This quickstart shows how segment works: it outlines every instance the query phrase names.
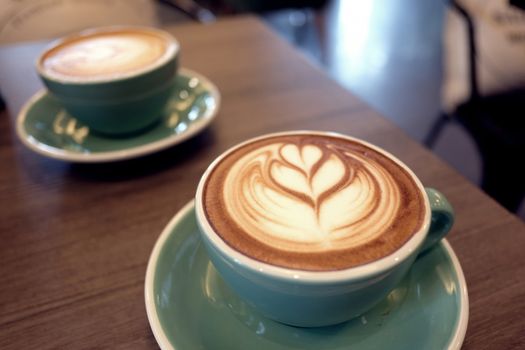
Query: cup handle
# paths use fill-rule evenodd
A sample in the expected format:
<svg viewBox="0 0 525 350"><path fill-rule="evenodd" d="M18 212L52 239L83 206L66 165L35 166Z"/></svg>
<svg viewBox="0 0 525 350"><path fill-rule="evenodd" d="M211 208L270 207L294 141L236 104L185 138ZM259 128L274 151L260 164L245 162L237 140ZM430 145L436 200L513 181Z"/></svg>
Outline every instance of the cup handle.
<svg viewBox="0 0 525 350"><path fill-rule="evenodd" d="M425 240L420 250L420 253L427 251L442 239L450 230L454 222L454 212L452 207L443 194L432 188L425 188L430 205L431 211L431 219L429 231Z"/></svg>

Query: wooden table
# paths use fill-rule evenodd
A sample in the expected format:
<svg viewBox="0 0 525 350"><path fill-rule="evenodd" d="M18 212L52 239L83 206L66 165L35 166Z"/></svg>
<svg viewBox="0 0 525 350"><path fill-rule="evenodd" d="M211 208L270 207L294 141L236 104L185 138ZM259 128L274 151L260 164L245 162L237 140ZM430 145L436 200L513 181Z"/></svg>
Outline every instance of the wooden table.
<svg viewBox="0 0 525 350"><path fill-rule="evenodd" d="M149 157L114 164L90 165L69 164L44 158L24 148L14 135L14 116L0 115L0 323L0 349L86 349L99 348L122 349L153 349L157 347L146 317L143 292L145 271L149 255L158 236L173 215L193 197L198 179L212 159L229 147L250 137L274 131L298 129L332 130L366 139L389 150L413 168L425 185L440 189L447 195L457 211L457 221L449 239L462 264L468 285L470 301L470 318L464 349L516 349L525 347L525 225L433 155L328 77L254 18L241 17L206 26L193 24L169 28L180 39L183 48L182 65L199 71L215 82L222 93L223 103L217 119L206 132L179 146ZM19 47L21 54L37 56L42 44L24 44Z"/></svg>

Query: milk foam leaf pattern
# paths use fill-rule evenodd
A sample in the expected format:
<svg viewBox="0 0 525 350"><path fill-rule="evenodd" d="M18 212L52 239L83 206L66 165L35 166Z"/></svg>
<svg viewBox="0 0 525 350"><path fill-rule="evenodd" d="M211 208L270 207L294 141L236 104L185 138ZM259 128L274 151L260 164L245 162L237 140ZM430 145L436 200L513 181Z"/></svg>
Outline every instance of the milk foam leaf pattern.
<svg viewBox="0 0 525 350"><path fill-rule="evenodd" d="M390 225L396 216L399 205L399 189L391 175L379 164L357 152L354 153L326 142L302 143L299 139L296 143L290 142L283 143L279 142L266 145L246 154L235 163L225 180L224 193L229 213L245 231L261 242L270 240L280 249L295 251L326 251L336 246L341 249L362 245L376 238Z"/></svg>

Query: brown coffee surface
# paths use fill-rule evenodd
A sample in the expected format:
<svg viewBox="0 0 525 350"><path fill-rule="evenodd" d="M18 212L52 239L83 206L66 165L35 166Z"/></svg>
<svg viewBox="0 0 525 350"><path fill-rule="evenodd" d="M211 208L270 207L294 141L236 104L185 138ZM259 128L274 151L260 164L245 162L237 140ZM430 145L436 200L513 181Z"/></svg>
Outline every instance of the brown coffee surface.
<svg viewBox="0 0 525 350"><path fill-rule="evenodd" d="M161 59L166 53L169 43L166 38L154 32L128 29L128 30L103 32L84 35L68 39L45 53L41 59L41 66L45 73L52 77L84 81L95 79L114 78L131 73L142 70L153 65Z"/></svg>
<svg viewBox="0 0 525 350"><path fill-rule="evenodd" d="M203 195L204 213L215 232L232 248L249 257L273 265L301 270L320 271L340 270L372 262L393 253L423 227L425 215L425 198L412 176L400 165L385 155L359 142L333 136L309 134L289 134L260 139L244 145L230 153L215 166L204 184Z"/></svg>

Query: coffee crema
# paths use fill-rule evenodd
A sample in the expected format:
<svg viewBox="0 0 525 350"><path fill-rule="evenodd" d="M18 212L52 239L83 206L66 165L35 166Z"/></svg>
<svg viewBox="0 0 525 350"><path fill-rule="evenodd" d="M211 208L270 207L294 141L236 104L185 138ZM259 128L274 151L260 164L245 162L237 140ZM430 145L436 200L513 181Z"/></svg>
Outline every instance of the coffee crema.
<svg viewBox="0 0 525 350"><path fill-rule="evenodd" d="M320 271L338 270L353 267L377 260L394 252L423 227L425 215L425 199L414 179L404 168L385 155L359 142L333 136L310 134L288 134L259 139L244 145L228 154L213 168L204 185L202 201L205 216L216 233L232 248L249 257L273 265L301 270Z"/></svg>
<svg viewBox="0 0 525 350"><path fill-rule="evenodd" d="M166 55L169 49L173 50L173 44L165 37L153 31L125 29L120 31L96 32L67 39L45 53L40 62L43 72L53 78L70 80L87 81L117 78L145 70L154 65Z"/></svg>

